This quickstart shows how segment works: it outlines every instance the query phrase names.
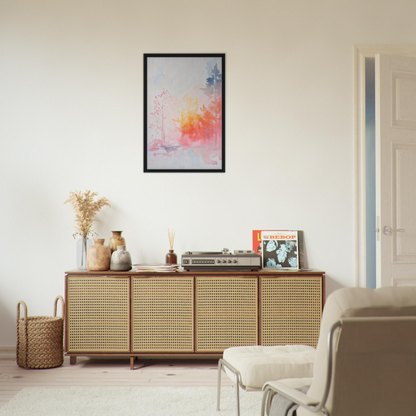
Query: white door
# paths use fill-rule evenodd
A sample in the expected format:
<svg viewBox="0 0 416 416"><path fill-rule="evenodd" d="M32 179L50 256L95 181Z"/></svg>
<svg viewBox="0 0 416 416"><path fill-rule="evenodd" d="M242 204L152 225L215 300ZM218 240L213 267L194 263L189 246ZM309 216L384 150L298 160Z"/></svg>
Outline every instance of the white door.
<svg viewBox="0 0 416 416"><path fill-rule="evenodd" d="M377 241L376 245L377 253L377 287L383 286L416 284L416 58L384 55L376 55L376 195Z"/></svg>

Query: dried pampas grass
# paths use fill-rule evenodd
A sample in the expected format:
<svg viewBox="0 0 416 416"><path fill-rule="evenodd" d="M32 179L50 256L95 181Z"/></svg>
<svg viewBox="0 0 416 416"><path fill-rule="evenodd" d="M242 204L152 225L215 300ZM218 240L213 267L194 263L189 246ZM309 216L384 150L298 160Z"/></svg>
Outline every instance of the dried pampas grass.
<svg viewBox="0 0 416 416"><path fill-rule="evenodd" d="M110 201L104 197L100 198L96 201L93 200L99 193L88 190L82 194L80 191L70 192L68 199L63 204L70 203L75 211L77 225L75 227L77 231L73 235L74 239L78 235L85 238L90 234L95 233L92 229L96 214L105 206L111 206Z"/></svg>

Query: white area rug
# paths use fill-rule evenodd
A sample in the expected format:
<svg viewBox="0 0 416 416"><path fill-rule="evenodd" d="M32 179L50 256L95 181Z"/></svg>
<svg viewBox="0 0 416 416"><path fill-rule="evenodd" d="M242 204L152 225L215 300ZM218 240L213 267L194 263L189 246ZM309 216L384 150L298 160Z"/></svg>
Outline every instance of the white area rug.
<svg viewBox="0 0 416 416"><path fill-rule="evenodd" d="M23 389L8 403L0 409L0 416L111 416L115 415L130 416L185 416L189 415L206 416L236 416L236 396L234 388L225 385L221 390L221 412L216 412L216 387L110 387L32 388ZM246 392L240 389L240 416L260 416L262 392Z"/></svg>

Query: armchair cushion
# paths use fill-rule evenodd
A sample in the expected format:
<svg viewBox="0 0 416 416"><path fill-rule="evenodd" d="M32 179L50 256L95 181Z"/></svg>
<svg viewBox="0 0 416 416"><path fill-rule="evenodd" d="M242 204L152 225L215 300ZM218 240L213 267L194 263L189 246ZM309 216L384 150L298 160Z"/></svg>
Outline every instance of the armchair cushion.
<svg viewBox="0 0 416 416"><path fill-rule="evenodd" d="M261 389L265 382L272 380L284 379L290 377L299 378L312 376L314 358L316 349L314 347L303 345L288 345L284 346L250 346L232 347L224 350L223 358L234 367L239 370L241 374L242 382L246 387L254 389ZM234 377L227 368L226 371L230 378Z"/></svg>

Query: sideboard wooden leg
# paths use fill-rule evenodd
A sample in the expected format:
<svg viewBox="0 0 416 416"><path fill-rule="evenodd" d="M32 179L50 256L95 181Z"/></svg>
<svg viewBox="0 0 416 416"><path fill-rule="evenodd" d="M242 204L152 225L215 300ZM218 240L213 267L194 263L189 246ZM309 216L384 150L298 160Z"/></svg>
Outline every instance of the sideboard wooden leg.
<svg viewBox="0 0 416 416"><path fill-rule="evenodd" d="M75 365L77 361L77 356L70 356L70 365Z"/></svg>
<svg viewBox="0 0 416 416"><path fill-rule="evenodd" d="M136 357L132 356L130 358L130 369L133 370L134 370L134 362L135 358Z"/></svg>

